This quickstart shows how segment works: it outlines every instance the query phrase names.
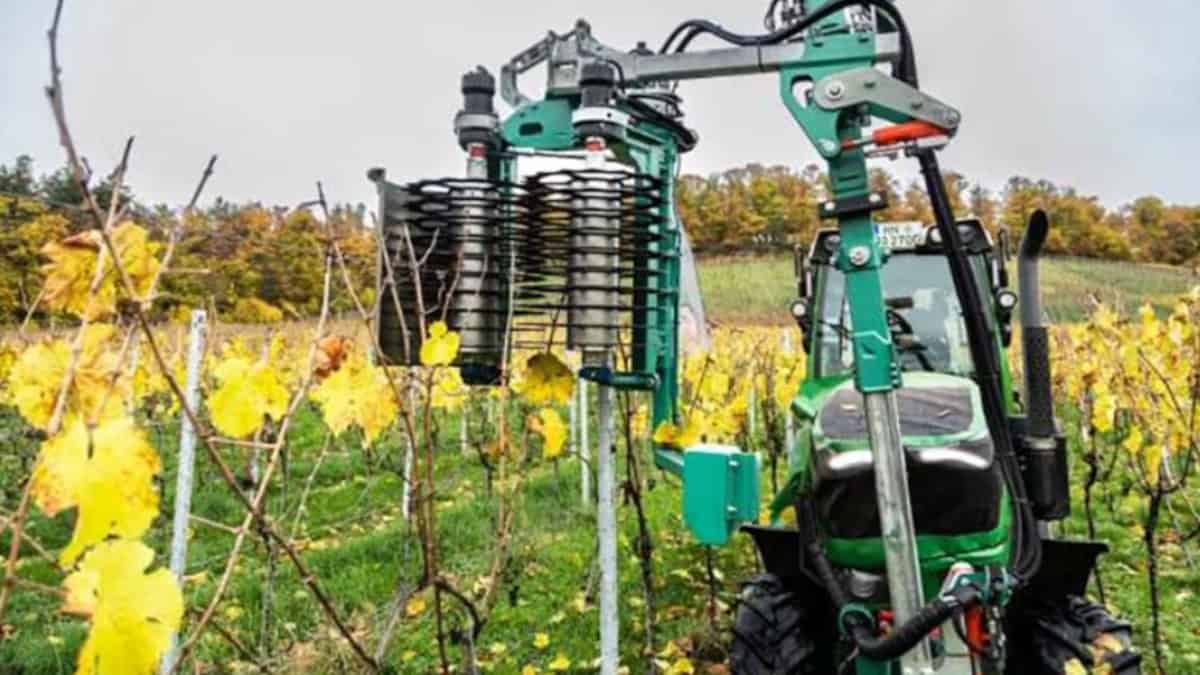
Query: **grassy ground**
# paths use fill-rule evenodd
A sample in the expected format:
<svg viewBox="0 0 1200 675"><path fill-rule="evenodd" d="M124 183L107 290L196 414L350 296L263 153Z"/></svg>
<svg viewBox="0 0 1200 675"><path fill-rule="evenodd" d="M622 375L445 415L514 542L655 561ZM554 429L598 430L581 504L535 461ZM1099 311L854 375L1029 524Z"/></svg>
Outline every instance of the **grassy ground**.
<svg viewBox="0 0 1200 675"><path fill-rule="evenodd" d="M1074 321L1080 319L1096 299L1130 313L1146 300L1164 307L1172 297L1200 283L1200 279L1189 271L1177 268L1070 258L1048 259L1043 268L1043 293L1046 310L1054 321ZM789 321L788 308L795 295L794 273L790 254L756 258L725 258L700 261L699 267L700 281L707 309L713 319L728 322L783 323ZM1015 280L1015 266L1010 269Z"/></svg>
<svg viewBox="0 0 1200 675"><path fill-rule="evenodd" d="M493 673L516 673L529 664L542 673L562 654L572 663L572 672L589 672L596 655L597 612L592 599L593 521L580 502L576 460L531 466L511 563L505 573L496 610L474 648ZM395 444L385 444L369 457L351 443L330 452L316 471L298 532L305 558L359 636L371 646L385 624L394 588L418 578L420 560L416 542L399 516L400 484L389 465L396 459ZM713 573L720 596L716 622L709 621L706 553L683 532L679 512L679 490L673 479L655 472L645 502L654 539L659 652L669 639L690 650L697 663L719 663L728 633L729 611L741 580L755 573L753 555L743 537L728 547L713 550ZM322 614L285 561L269 581L263 546L252 540L235 576L230 595L217 615L219 623L257 653L265 648L274 673L338 673L356 670L350 653L321 621ZM442 554L448 576L465 592L477 591L492 556L494 508L479 461L461 456L454 438L446 438L438 469ZM18 592L8 615L7 639L0 641L0 674L13 675L69 673L85 628L79 621L55 615L53 598ZM1115 547L1102 566L1108 604L1137 623L1137 644L1146 647L1148 606L1136 500L1121 495L1121 485L1113 483L1099 512L1099 536ZM1200 618L1191 610L1198 577L1188 552L1175 541L1164 546L1164 618L1171 673L1200 673ZM637 532L633 510L627 505L621 510L622 662L631 665L647 662L642 652L644 601L637 562L630 544ZM273 492L271 510L280 528L291 531L296 508L325 438L314 413L307 411L301 416L293 442L286 487ZM211 595L233 538L227 532L196 521L189 550L189 573L200 575L186 587L188 607L201 608ZM397 673L428 673L437 661L431 611L404 618L385 660ZM195 515L232 526L241 510L211 470L204 469L193 506ZM211 633L201 641L198 660L204 673L254 672L222 639ZM51 520L35 516L29 531L54 551L69 537L70 515ZM19 572L28 579L56 585L62 576L32 551ZM175 430L168 427L157 437L171 477ZM158 551L166 551L167 523L160 518L149 540ZM1078 508L1062 533L1080 537L1087 529ZM272 615L269 644L263 640L263 609L269 603ZM171 480L165 481L164 504L172 504ZM451 627L466 626L461 614L454 612ZM539 649L535 634L545 633L550 643Z"/></svg>
<svg viewBox="0 0 1200 675"><path fill-rule="evenodd" d="M565 460L531 468L517 533L496 609L475 647L481 660L495 672L515 673L530 664L543 673L560 654L572 662L572 671L587 672L596 655L597 613L593 597L594 519L580 504L578 462ZM299 530L306 560L352 626L372 649L389 612L389 602L398 584L413 582L420 574L419 546L400 516L401 485L390 465L396 458L394 439L368 458L358 447L342 447L326 457L315 475ZM681 525L678 488L666 476L655 476L645 498L658 558L655 562L660 651L668 639L687 637L686 647L718 660L725 637L707 619L708 576L705 550L690 542ZM448 439L438 467L442 553L446 573L465 592L476 590L492 558L494 509L479 460L462 457L453 438ZM356 668L349 650L332 638L319 610L286 561L279 561L273 584L272 662L275 673L341 673ZM0 640L0 674L15 675L73 672L72 659L85 635L82 622L54 615L55 599L18 591L8 615L8 639ZM260 542L251 541L216 620L257 653L263 645L262 611L267 597L266 557ZM271 509L281 527L290 531L300 496L323 443L323 429L313 412L305 411L297 424L286 490L274 490ZM621 545L623 656L626 663L640 662L644 605L639 569L630 543L637 532L631 509L623 509ZM186 587L186 604L199 610L211 596L233 539L228 532L194 521L188 572L202 577ZM437 662L430 597L426 609L414 618L404 617L385 660L398 673L429 673ZM712 553L721 609L731 605L739 580L753 572L753 555L745 540ZM213 522L236 525L241 509L212 470L204 469L196 492L192 513ZM203 672L253 672L223 640L210 632L198 650ZM36 515L29 532L53 551L69 539L70 515L51 520ZM55 586L62 575L31 551L20 572L26 578ZM156 525L148 542L160 552L166 550L170 527L165 516ZM167 464L174 455L174 429L164 429L160 439ZM173 468L168 464L163 504L172 504ZM545 633L550 641L543 649L534 645L535 633ZM453 612L452 626L465 627L461 613ZM0 536L0 547L7 551L8 539Z"/></svg>

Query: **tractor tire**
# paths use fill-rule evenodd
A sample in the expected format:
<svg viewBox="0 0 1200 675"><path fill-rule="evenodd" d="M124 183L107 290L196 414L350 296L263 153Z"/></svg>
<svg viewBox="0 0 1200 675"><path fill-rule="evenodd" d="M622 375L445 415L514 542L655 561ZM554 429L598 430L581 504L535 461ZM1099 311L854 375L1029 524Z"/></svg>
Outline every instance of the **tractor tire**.
<svg viewBox="0 0 1200 675"><path fill-rule="evenodd" d="M806 628L807 620L806 613L793 592L776 576L765 573L745 584L737 611L729 660L732 675L806 675L817 672L815 666L817 647Z"/></svg>
<svg viewBox="0 0 1200 675"><path fill-rule="evenodd" d="M1077 596L1067 596L1060 601L1040 605L1029 617L1029 662L1018 670L1024 675L1060 675L1071 672L1080 672L1077 666L1082 666L1085 672L1103 672L1112 675L1140 675L1141 655L1132 649L1132 629L1129 623L1115 620L1103 606L1089 602ZM1021 646L1010 644L1010 654ZM1014 672L1011 661L1009 671Z"/></svg>

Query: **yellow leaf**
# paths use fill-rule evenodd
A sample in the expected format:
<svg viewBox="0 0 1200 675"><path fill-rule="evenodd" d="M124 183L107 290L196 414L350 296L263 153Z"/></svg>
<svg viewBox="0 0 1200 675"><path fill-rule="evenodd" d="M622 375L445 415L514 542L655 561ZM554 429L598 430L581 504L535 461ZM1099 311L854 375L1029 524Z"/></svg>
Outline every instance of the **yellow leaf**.
<svg viewBox="0 0 1200 675"><path fill-rule="evenodd" d="M495 656L499 656L507 652L507 647L505 644L497 642L498 643L492 643L489 647L489 652Z"/></svg>
<svg viewBox="0 0 1200 675"><path fill-rule="evenodd" d="M693 675L695 671L693 665L690 660L684 657L681 657L672 664L666 671L666 675Z"/></svg>
<svg viewBox="0 0 1200 675"><path fill-rule="evenodd" d="M118 356L111 348L115 329L108 324L91 324L84 330L80 354L66 403L66 415L77 415L94 423L124 414L124 397L129 395L128 383L118 379L114 387L113 375L119 371ZM70 360L71 346L65 339L32 344L17 359L10 372L8 387L13 404L30 425L44 430L48 427Z"/></svg>
<svg viewBox="0 0 1200 675"><path fill-rule="evenodd" d="M565 445L568 431L558 412L552 408L543 408L539 412L531 428L541 435L543 439L543 456L548 459L552 459L561 455Z"/></svg>
<svg viewBox="0 0 1200 675"><path fill-rule="evenodd" d="M265 416L278 421L286 412L289 400L288 393L268 363L252 363L247 359L235 357L226 360L215 368L214 373L220 383L218 389L209 397L208 404L213 424L224 435L234 438L245 438L255 433L262 427Z"/></svg>
<svg viewBox="0 0 1200 675"><path fill-rule="evenodd" d="M101 543L85 556L78 569L63 581L69 595L63 609L90 610L91 630L79 654L77 675L106 675L110 673L149 674L154 670L169 644L170 634L178 629L183 611L182 594L168 570L162 569L146 574L145 570L153 560L153 551L139 541L120 540Z"/></svg>
<svg viewBox="0 0 1200 675"><path fill-rule="evenodd" d="M1122 445L1126 450L1135 455L1140 452L1144 443L1144 437L1140 428L1135 426L1131 428L1129 433L1122 443Z"/></svg>
<svg viewBox="0 0 1200 675"><path fill-rule="evenodd" d="M533 640L533 644L537 649L542 650L546 649L550 643L550 639L547 633L536 633Z"/></svg>
<svg viewBox="0 0 1200 675"><path fill-rule="evenodd" d="M144 533L158 513L158 493L153 481L161 469L159 457L130 419L125 418L107 422L91 431L76 418L59 434L43 443L32 477L31 493L38 506L49 515L77 506L78 510L73 537L60 556L61 564L70 565L84 549L112 535L124 538L136 538Z"/></svg>
<svg viewBox="0 0 1200 675"><path fill-rule="evenodd" d="M521 675L538 675L538 671L534 666L530 664L526 664L521 671Z"/></svg>
<svg viewBox="0 0 1200 675"><path fill-rule="evenodd" d="M90 230L42 247L42 253L50 260L42 269L45 279L43 299L49 308L66 312L93 320L106 318L115 312L119 287L124 290L107 250L104 251L104 273L95 294L90 293L98 258L103 245L99 230ZM125 222L114 228L110 236L139 301L144 300L158 272L159 263L155 256L158 246L149 241L146 231L132 222Z"/></svg>
<svg viewBox="0 0 1200 675"><path fill-rule="evenodd" d="M1077 658L1073 658L1065 663L1063 671L1065 675L1087 675L1087 669Z"/></svg>
<svg viewBox="0 0 1200 675"><path fill-rule="evenodd" d="M548 666L549 670L556 672L563 672L568 670L571 666L571 662L564 654L559 653L553 661Z"/></svg>
<svg viewBox="0 0 1200 675"><path fill-rule="evenodd" d="M357 425L362 431L368 446L396 420L398 412L395 392L382 368L372 366L362 357L354 355L335 372L320 383L310 396L320 406L325 423L335 435L339 435L351 425Z"/></svg>
<svg viewBox="0 0 1200 675"><path fill-rule="evenodd" d="M425 600L420 597L412 597L407 603L405 609L406 615L411 618L419 615L424 612L426 605Z"/></svg>
<svg viewBox="0 0 1200 675"><path fill-rule="evenodd" d="M689 421L682 427L666 421L659 424L654 433L653 438L654 442L659 444L673 447L677 449L684 450L699 443L703 432L703 426L698 418Z"/></svg>
<svg viewBox="0 0 1200 675"><path fill-rule="evenodd" d="M574 391L575 377L570 368L552 353L544 352L532 356L527 362L527 372L521 393L533 405L565 405L569 402Z"/></svg>
<svg viewBox="0 0 1200 675"><path fill-rule="evenodd" d="M439 321L432 324L428 330L429 334L421 345L420 356L422 365L432 367L450 365L456 357L459 349L460 337L458 333L449 330L444 322Z"/></svg>

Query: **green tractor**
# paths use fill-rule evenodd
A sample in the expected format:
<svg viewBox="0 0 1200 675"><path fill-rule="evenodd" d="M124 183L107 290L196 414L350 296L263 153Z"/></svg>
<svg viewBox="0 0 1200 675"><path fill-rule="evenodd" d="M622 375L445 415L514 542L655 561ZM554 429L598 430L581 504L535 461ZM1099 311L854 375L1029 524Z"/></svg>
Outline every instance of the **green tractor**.
<svg viewBox="0 0 1200 675"><path fill-rule="evenodd" d="M1050 539L1049 524L1068 515L1067 458L1052 407L1048 339L1039 302L1037 259L1049 227L1044 215L1034 213L1021 246L1018 292L1009 289L1004 259L978 221L955 221L935 154L955 138L963 118L957 109L920 90L912 35L892 0L770 0L763 34L740 34L701 18L682 22L655 51L643 42L624 50L601 43L583 19L565 34L550 32L503 65L498 80L483 68L464 74L454 131L466 161L466 176L393 184L380 169L368 174L379 190L383 246L378 334L381 359L416 364L424 324L443 319L462 337L456 364L467 384L503 383L513 348L546 349L557 343L580 354L580 377L596 384L601 673L616 673L618 646L612 455L614 390L645 392L652 400L652 426L679 422L679 315L684 237L673 190L682 156L698 146L698 136L686 124L680 85L692 80L775 73L783 105L827 167L830 190L818 213L831 224L799 258L799 299L791 310L805 334L809 373L792 406L802 428L790 459L790 479L772 504L775 515L793 508L796 525L759 525L759 457L731 446L658 444L655 465L682 478L684 522L698 543L721 546L741 529L753 537L765 574L745 587L730 650L734 673L855 673L859 675L1059 674L1090 667L1120 675L1139 672L1139 657L1129 649L1130 628L1081 598L1103 544ZM867 160L904 155L920 164L935 222L878 224L887 196L872 191ZM1015 386L1007 354L1015 311L1022 323L1024 387ZM545 88L537 98L522 92L518 78L544 64ZM549 155L575 168L523 174L519 164ZM502 117L493 105L497 93L513 110ZM701 50L696 43L716 40L727 44Z"/></svg>
<svg viewBox="0 0 1200 675"><path fill-rule="evenodd" d="M1120 673L1138 673L1140 657L1129 649L1130 627L1082 598L1101 544L1043 539L1048 523L1070 514L1064 437L1056 431L1051 404L1046 329L1041 323L1037 259L1049 225L1040 211L1032 218L1019 254L1020 295L1009 287L1005 236L998 248L978 220L960 220L954 225L974 285L984 301L1001 396L1024 491L1008 489L996 439L991 432L964 316L940 228L919 223L882 223L876 231L888 254L880 270L885 311L903 382L896 396L907 495L886 494L872 454L864 397L854 386L854 330L846 275L839 264L840 232L832 229L819 232L809 248L796 248L797 299L791 308L808 352L808 373L792 406L800 427L790 456L791 478L772 503L772 517L794 507L797 527L743 526L754 539L766 573L747 584L736 621L731 654L734 673L839 673L858 656L858 673L891 673L885 662L900 655L920 635L929 636L929 654L935 673L1062 673L1070 660ZM894 577L919 585L931 608L943 599L947 606L894 647L863 630L864 640L846 639L847 623L856 615L873 632L898 640L888 588ZM1017 587L1009 570L1018 510L1013 499L1027 500L1043 553L1033 576ZM910 508L918 572L916 579L889 574L888 547L907 542L884 531L879 510L905 511ZM1008 356L1015 310L1020 307L1026 373L1024 394L1015 387ZM974 586L975 605L952 618L956 589Z"/></svg>

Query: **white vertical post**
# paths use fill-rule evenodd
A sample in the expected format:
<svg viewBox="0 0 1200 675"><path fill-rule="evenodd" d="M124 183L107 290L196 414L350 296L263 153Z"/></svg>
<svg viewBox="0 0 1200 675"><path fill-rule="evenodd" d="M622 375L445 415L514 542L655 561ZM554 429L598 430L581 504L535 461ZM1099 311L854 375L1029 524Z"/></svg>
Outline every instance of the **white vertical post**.
<svg viewBox="0 0 1200 675"><path fill-rule="evenodd" d="M597 402L596 415L598 424L596 461L597 469L597 491L598 555L600 566L599 600L601 675L616 675L619 661L618 583L616 515L614 499L615 483L615 458L613 452L613 419L614 395L611 387L600 384L597 388Z"/></svg>
<svg viewBox="0 0 1200 675"><path fill-rule="evenodd" d="M586 380L578 379L577 384L578 395L577 416L579 443L579 451L581 471L581 497L582 503L585 508L591 504L591 473L592 469L591 462L589 431L588 398L588 388Z"/></svg>
<svg viewBox="0 0 1200 675"><path fill-rule="evenodd" d="M785 423L785 447L784 451L790 458L795 444L795 430L793 414L789 403L783 412ZM789 356L792 354L791 329L785 329L782 338L782 349L785 354Z"/></svg>
<svg viewBox="0 0 1200 675"><path fill-rule="evenodd" d="M196 433L189 416L183 413L180 428L180 440L170 558L170 571L182 589L186 567L187 551L187 536L190 517L190 508L194 482L194 466ZM207 319L205 310L194 310L191 317L185 389L185 402L188 409L195 412L198 408L201 373L207 329ZM178 636L172 632L169 649L160 664L160 673L166 674L172 669L178 656Z"/></svg>
<svg viewBox="0 0 1200 675"><path fill-rule="evenodd" d="M410 516L411 508L411 491L413 482L412 475L414 462L413 457L415 449L412 438L406 431L405 436L405 455L403 473L403 479L401 513L403 521L407 521ZM410 411L415 404L413 386L416 378L410 378L407 396L407 403Z"/></svg>
<svg viewBox="0 0 1200 675"><path fill-rule="evenodd" d="M460 414L459 435L461 456L465 457L469 455L468 422L468 406L464 400L459 409Z"/></svg>

